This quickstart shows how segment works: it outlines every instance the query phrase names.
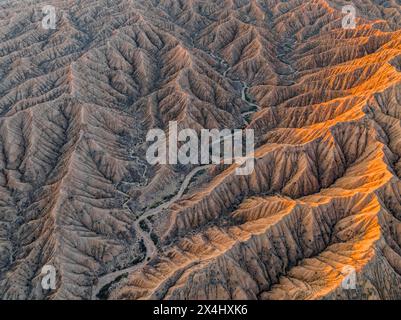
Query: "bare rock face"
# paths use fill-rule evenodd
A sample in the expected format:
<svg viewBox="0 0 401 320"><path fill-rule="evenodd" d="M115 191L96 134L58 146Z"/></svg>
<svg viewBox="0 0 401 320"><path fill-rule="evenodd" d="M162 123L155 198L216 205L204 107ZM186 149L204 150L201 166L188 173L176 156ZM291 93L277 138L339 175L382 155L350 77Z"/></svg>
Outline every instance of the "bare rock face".
<svg viewBox="0 0 401 320"><path fill-rule="evenodd" d="M0 299L401 299L401 6L399 1L353 0L357 15L355 29L344 29L342 7L350 1L332 0L132 0L22 1L13 0L0 2ZM151 165L145 160L147 131L156 127L166 130L170 121L177 121L179 128L204 129L254 129L256 142L254 173L243 177L235 174L236 164L195 167L175 165ZM43 290L41 269L46 265L54 266L57 273L55 290ZM56 10L56 29L43 29L43 5L53 5ZM350 268L355 272L356 288L344 290L344 271Z"/></svg>

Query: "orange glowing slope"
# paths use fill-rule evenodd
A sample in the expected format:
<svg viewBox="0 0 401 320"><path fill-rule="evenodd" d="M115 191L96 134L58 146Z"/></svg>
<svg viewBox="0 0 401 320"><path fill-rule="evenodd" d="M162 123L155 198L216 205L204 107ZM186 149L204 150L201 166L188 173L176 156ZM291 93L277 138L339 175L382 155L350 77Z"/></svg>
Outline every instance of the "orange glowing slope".
<svg viewBox="0 0 401 320"><path fill-rule="evenodd" d="M56 31L40 29L40 0L25 8L4 4L1 8L0 55L0 296L4 298L144 299L401 299L401 4L393 0L382 6L372 1L353 1L358 13L357 26L352 30L343 29L341 7L349 1L296 0L140 1L103 1L86 0L75 4L59 0L56 6L62 9ZM145 160L145 132L154 127L167 128L169 121L178 121L180 128L254 128L257 145L255 171L249 176L236 176L234 166L210 166L194 173L193 167L165 165L151 166ZM44 292L40 286L40 268L49 263L59 272L56 291ZM342 285L345 270L356 270L357 290L346 290Z"/></svg>

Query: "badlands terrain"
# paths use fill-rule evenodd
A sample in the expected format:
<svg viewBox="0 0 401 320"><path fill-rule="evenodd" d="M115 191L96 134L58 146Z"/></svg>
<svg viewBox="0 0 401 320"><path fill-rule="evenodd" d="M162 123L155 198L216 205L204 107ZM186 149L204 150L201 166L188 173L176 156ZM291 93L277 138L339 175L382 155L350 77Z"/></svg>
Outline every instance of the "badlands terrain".
<svg viewBox="0 0 401 320"><path fill-rule="evenodd" d="M401 299L401 0L71 0L0 0L0 299ZM150 165L146 160L146 134L152 127L167 130L169 121L177 121L180 128L205 129L253 129L255 133L255 171L249 176L235 175L236 165ZM53 265L56 271L56 289L42 289L42 266ZM42 6L51 4L56 10L56 29L44 29ZM356 28L344 28L342 7L350 4L356 8ZM352 289L343 286L347 270L354 270L356 283Z"/></svg>

